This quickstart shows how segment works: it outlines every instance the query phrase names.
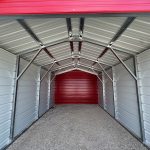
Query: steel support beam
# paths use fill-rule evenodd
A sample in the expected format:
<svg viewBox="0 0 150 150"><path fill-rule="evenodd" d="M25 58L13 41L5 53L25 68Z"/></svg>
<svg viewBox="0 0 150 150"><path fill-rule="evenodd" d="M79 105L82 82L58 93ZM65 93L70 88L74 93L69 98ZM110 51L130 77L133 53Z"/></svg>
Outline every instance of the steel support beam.
<svg viewBox="0 0 150 150"><path fill-rule="evenodd" d="M42 67L40 67L39 75L39 79L37 83L37 90L39 95L38 96L38 102L37 107L38 105L37 109L38 107L37 114L37 119L41 118L40 117L40 101L41 103L40 94L41 86L41 82L39 82L40 80L41 75L41 71Z"/></svg>
<svg viewBox="0 0 150 150"><path fill-rule="evenodd" d="M71 59L71 56L57 60L55 60L56 63L62 61L69 59ZM50 64L43 65L42 67L47 66L52 64L54 63L50 63Z"/></svg>
<svg viewBox="0 0 150 150"><path fill-rule="evenodd" d="M82 56L80 56L80 58L85 59L91 61L95 63L98 63L111 67L111 65L101 62L100 62L96 60L96 61L92 59Z"/></svg>
<svg viewBox="0 0 150 150"><path fill-rule="evenodd" d="M144 125L144 121L142 107L142 101L141 97L140 84L138 70L138 68L137 63L138 65L137 60L137 56L134 56L133 58L134 62L134 66L136 77L137 77L136 84L137 99L138 111L139 119L140 129L141 135L141 139L144 143L145 141L145 136Z"/></svg>
<svg viewBox="0 0 150 150"><path fill-rule="evenodd" d="M27 31L25 32L28 32L31 37L35 40L35 43L36 41L38 45L42 45L42 43L36 35L32 30L26 23L23 19L19 19L17 20L22 27Z"/></svg>
<svg viewBox="0 0 150 150"><path fill-rule="evenodd" d="M76 58L80 57L82 59L88 60L92 62L96 62L96 63L99 61L93 61L95 60L82 56L73 56ZM69 57L63 58L55 61L58 62L63 61L67 59L71 59L70 55ZM110 65L102 62L99 62L100 64L107 65L105 66L112 67ZM49 64L43 65L42 67L53 64L51 63Z"/></svg>
<svg viewBox="0 0 150 150"><path fill-rule="evenodd" d="M42 46L34 56L32 59L31 61L30 59L30 61L27 65L18 76L16 80L19 80L20 78L30 66L32 63L43 49L44 47L42 49Z"/></svg>
<svg viewBox="0 0 150 150"><path fill-rule="evenodd" d="M69 37L72 37L72 31L71 18L66 18L67 28Z"/></svg>
<svg viewBox="0 0 150 150"><path fill-rule="evenodd" d="M75 58L73 58L74 50L73 41L71 41L73 37L72 30L71 18L66 18L67 29L68 31L68 35L70 42L70 46L72 58L72 60L73 62Z"/></svg>
<svg viewBox="0 0 150 150"><path fill-rule="evenodd" d="M125 68L134 79L137 80L137 77L136 76L130 69L123 61L122 59L121 61L121 59L118 55L113 49L112 47L111 49L111 45L109 48L111 51L116 57Z"/></svg>
<svg viewBox="0 0 150 150"><path fill-rule="evenodd" d="M72 29L71 18L66 18L67 27L69 39L71 39L73 35L72 34ZM71 53L72 55L74 51L73 42L73 41L70 41L70 45Z"/></svg>
<svg viewBox="0 0 150 150"><path fill-rule="evenodd" d="M58 74L56 71L56 75L70 71L77 69L78 69L85 72L96 75L95 72L94 74L92 70L92 72L84 69L80 68L80 65L76 67L75 67L72 65L70 65L70 67L72 66L72 68L70 69L66 69L68 70L58 72ZM69 66L68 66L64 67L59 70L69 67Z"/></svg>
<svg viewBox="0 0 150 150"><path fill-rule="evenodd" d="M102 53L98 56L97 60L103 56L109 49L108 46L111 46L122 34L129 26L133 21L134 21L135 17L128 17L124 23L114 36L108 44L107 48L106 46ZM95 63L92 64L95 65Z"/></svg>
<svg viewBox="0 0 150 150"><path fill-rule="evenodd" d="M103 109L106 110L106 90L105 81L104 72L102 72L102 77L103 85L102 83L103 93Z"/></svg>
<svg viewBox="0 0 150 150"><path fill-rule="evenodd" d="M42 81L48 73L49 73L56 62L54 61L52 65L51 65L47 71L43 76L43 78L42 76L40 82L42 82Z"/></svg>
<svg viewBox="0 0 150 150"><path fill-rule="evenodd" d="M40 47L43 46L44 46L44 50L48 55L49 57L54 59L55 61L55 58L53 56L47 49L42 42L32 30L24 20L20 19L18 19L19 24L24 28L27 32L37 43ZM59 63L58 64L59 66Z"/></svg>
<svg viewBox="0 0 150 150"><path fill-rule="evenodd" d="M65 65L58 68L56 68L53 70L51 71L53 72L57 71L61 69L63 69L69 67L73 67L73 64L71 63L66 65Z"/></svg>
<svg viewBox="0 0 150 150"><path fill-rule="evenodd" d="M59 62L57 62L51 53L45 48L43 50L46 52L49 57L55 60L56 64L60 66Z"/></svg>
<svg viewBox="0 0 150 150"><path fill-rule="evenodd" d="M97 63L103 71L108 77L113 83L113 80L105 70L101 64L99 63Z"/></svg>
<svg viewBox="0 0 150 150"><path fill-rule="evenodd" d="M65 68L73 66L74 68L73 64L68 64L59 68L57 68L54 70L52 70L52 72ZM79 64L78 66L82 66L88 68L89 69L93 69L89 66L87 66L83 64ZM96 71L100 71L98 70L97 70L94 68Z"/></svg>
<svg viewBox="0 0 150 150"><path fill-rule="evenodd" d="M80 18L79 32L79 38L81 38L82 39L84 27L84 18ZM78 46L78 50L79 54L81 54L82 42L83 41L79 41ZM78 61L80 61L80 58L78 58Z"/></svg>
<svg viewBox="0 0 150 150"><path fill-rule="evenodd" d="M52 47L69 41L68 40L67 38L63 38L65 39L54 41L56 42L53 42L43 45L47 48ZM29 49L19 52L15 53L15 55L20 55L20 56L28 54L33 53L39 50L37 49L39 48L32 48L34 49Z"/></svg>
<svg viewBox="0 0 150 150"><path fill-rule="evenodd" d="M116 84L117 80L116 82L115 72L115 68L113 66L112 68L112 72L113 82L112 86L113 84L113 97L114 111L114 117L116 120L117 115L116 117L117 109L116 111L117 103L117 89Z"/></svg>
<svg viewBox="0 0 150 150"><path fill-rule="evenodd" d="M16 112L17 98L18 86L18 82L17 77L19 74L19 70L20 60L20 56L17 56L16 65L16 71L15 80L14 93L12 106L12 110L11 123L10 135L10 139L13 140L14 139L14 135L15 121Z"/></svg>
<svg viewBox="0 0 150 150"><path fill-rule="evenodd" d="M77 66L80 66L85 67L89 69L93 69L99 72L101 71L96 69L97 68L93 68L90 66L86 66L88 65L82 64L81 63Z"/></svg>
<svg viewBox="0 0 150 150"><path fill-rule="evenodd" d="M130 25L133 21L134 21L135 17L128 17L124 23L115 35L111 40L110 43L112 46L113 42L115 42L122 34Z"/></svg>
<svg viewBox="0 0 150 150"><path fill-rule="evenodd" d="M108 46L104 43L101 43L98 41L88 38L85 37L84 40L84 42L97 46L101 47L105 47ZM117 52L123 53L129 55L136 55L136 53L125 49L119 48L121 47L117 47L113 49Z"/></svg>

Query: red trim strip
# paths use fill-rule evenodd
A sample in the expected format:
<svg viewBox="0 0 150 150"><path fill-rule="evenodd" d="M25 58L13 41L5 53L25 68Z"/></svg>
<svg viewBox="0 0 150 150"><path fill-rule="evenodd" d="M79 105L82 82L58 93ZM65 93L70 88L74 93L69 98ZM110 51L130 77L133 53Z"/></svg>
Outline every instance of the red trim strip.
<svg viewBox="0 0 150 150"><path fill-rule="evenodd" d="M150 12L150 0L101 0L0 0L0 15L9 15L20 14L18 15L25 14L84 14L103 13L146 13Z"/></svg>

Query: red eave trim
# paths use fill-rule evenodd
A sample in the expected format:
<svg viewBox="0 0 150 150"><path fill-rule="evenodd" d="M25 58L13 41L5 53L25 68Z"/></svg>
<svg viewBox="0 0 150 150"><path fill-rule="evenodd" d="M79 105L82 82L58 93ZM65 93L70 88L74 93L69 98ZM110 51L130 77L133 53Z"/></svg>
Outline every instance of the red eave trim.
<svg viewBox="0 0 150 150"><path fill-rule="evenodd" d="M0 15L15 15L20 14L18 15L24 14L22 15L29 14L86 14L105 13L149 13L150 11L150 0L0 0Z"/></svg>

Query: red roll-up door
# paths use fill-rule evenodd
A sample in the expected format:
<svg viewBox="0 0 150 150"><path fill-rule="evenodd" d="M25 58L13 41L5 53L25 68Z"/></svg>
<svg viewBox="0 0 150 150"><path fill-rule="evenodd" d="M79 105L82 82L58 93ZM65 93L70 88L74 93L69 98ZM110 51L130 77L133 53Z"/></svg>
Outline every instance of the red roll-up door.
<svg viewBox="0 0 150 150"><path fill-rule="evenodd" d="M97 104L98 102L97 82L97 77L94 75L84 72L78 70L74 70L66 73L61 74L56 76L55 81L55 103L58 104Z"/></svg>

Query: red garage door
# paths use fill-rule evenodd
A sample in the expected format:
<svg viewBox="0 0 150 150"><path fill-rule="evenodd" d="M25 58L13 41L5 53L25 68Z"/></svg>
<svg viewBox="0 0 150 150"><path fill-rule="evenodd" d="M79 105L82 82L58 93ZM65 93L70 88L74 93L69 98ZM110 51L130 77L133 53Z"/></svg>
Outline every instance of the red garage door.
<svg viewBox="0 0 150 150"><path fill-rule="evenodd" d="M94 75L77 70L75 70L63 74L57 75L55 79L55 103L58 104L97 104L98 102L97 82L97 77Z"/></svg>

